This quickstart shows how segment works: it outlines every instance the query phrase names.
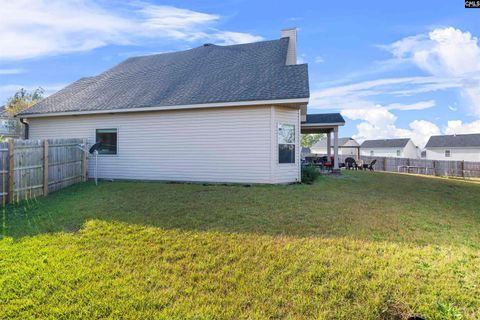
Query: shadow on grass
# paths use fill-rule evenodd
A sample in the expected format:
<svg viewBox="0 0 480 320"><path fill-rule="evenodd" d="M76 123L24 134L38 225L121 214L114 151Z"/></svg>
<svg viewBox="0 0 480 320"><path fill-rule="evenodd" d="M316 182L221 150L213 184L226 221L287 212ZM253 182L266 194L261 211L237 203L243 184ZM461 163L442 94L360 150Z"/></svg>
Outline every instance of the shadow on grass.
<svg viewBox="0 0 480 320"><path fill-rule="evenodd" d="M320 181L312 185L255 186L250 187L238 186L187 184L174 184L154 182L101 182L98 187L91 183L79 184L41 198L9 206L2 213L1 235L15 238L62 231L75 232L87 221L92 219L113 220L168 229L175 229L293 236L298 237L345 237L362 240L404 242L417 244L462 245L480 247L480 211L480 185L419 177L365 172L349 172L340 177L322 177Z"/></svg>

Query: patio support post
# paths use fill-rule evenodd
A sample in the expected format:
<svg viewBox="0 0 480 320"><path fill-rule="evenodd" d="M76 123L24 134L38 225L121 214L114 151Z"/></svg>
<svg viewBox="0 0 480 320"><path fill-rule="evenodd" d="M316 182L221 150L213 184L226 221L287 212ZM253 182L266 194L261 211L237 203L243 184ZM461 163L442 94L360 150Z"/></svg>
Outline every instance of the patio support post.
<svg viewBox="0 0 480 320"><path fill-rule="evenodd" d="M329 160L330 160L331 154L331 132L328 132L327 135L327 155Z"/></svg>
<svg viewBox="0 0 480 320"><path fill-rule="evenodd" d="M339 170L339 166L338 147L339 142L338 139L338 127L337 125L334 129L334 168L332 169L337 170Z"/></svg>

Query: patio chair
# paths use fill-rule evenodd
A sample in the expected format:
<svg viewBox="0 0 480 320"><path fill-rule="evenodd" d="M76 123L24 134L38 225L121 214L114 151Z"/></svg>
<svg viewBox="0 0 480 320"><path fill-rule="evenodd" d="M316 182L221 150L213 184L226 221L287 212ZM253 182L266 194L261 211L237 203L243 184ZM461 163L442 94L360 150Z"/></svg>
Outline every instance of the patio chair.
<svg viewBox="0 0 480 320"><path fill-rule="evenodd" d="M324 162L323 163L323 167L330 171L332 171L334 166L334 158L332 155L330 158L330 161L328 161L328 157L323 157L327 160Z"/></svg>
<svg viewBox="0 0 480 320"><path fill-rule="evenodd" d="M364 164L364 160L360 159L356 161L357 169L362 170L363 170Z"/></svg>
<svg viewBox="0 0 480 320"><path fill-rule="evenodd" d="M345 167L350 170L355 169L357 169L357 164L354 158L350 157L347 157L345 160Z"/></svg>
<svg viewBox="0 0 480 320"><path fill-rule="evenodd" d="M375 158L368 166L367 164L367 169L371 170L369 171L374 171L374 167L377 161Z"/></svg>

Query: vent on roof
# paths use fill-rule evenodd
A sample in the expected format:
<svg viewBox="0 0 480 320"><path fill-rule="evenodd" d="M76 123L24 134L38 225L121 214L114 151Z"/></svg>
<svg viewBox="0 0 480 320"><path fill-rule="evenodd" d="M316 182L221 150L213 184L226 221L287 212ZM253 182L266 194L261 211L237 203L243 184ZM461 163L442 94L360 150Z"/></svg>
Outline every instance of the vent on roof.
<svg viewBox="0 0 480 320"><path fill-rule="evenodd" d="M204 47L213 46L213 44L211 43L207 43L203 44Z"/></svg>

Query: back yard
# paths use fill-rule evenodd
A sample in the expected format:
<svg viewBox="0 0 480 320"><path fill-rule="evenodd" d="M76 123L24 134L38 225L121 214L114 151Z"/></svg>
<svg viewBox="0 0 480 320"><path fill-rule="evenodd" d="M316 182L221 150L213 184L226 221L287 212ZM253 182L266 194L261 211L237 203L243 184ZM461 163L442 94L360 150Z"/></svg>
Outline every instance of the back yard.
<svg viewBox="0 0 480 320"><path fill-rule="evenodd" d="M405 319L413 315L421 315L428 319L479 319L480 313L480 184L381 173L349 172L340 177L325 177L313 185L267 186L226 186L131 182L102 182L97 188L91 183L77 185L36 200L9 207L3 212L0 228L3 238L0 242L0 318L32 318L219 319L244 318Z"/></svg>

